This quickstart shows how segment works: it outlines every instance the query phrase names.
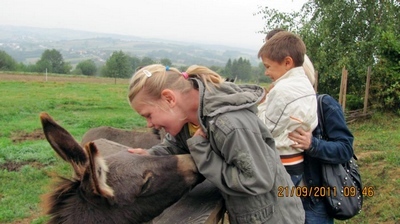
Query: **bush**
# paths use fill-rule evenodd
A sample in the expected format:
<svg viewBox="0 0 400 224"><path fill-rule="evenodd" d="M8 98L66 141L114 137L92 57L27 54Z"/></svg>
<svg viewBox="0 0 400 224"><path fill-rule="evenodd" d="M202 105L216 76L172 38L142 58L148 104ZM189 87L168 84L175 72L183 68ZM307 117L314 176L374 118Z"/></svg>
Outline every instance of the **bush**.
<svg viewBox="0 0 400 224"><path fill-rule="evenodd" d="M364 104L363 100L365 100L361 97L359 97L355 95L348 94L347 96L346 94L346 109L351 110L355 110L363 108Z"/></svg>

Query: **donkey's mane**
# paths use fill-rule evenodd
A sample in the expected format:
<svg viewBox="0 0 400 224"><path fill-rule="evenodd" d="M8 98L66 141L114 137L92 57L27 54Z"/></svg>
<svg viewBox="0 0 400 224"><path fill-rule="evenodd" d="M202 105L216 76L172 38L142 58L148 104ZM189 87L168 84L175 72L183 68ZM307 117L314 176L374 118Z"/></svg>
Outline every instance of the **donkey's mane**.
<svg viewBox="0 0 400 224"><path fill-rule="evenodd" d="M56 223L58 222L53 222L59 218L60 217L56 217L59 215L58 211L60 211L62 207L65 207L66 205L63 201L70 197L71 197L77 194L77 189L78 189L80 185L80 181L74 178L71 179L60 176L58 176L57 181L52 185L57 186L54 190L49 193L44 195L43 198L43 206L46 213L47 214L58 214L50 218L54 221L50 222L51 223Z"/></svg>

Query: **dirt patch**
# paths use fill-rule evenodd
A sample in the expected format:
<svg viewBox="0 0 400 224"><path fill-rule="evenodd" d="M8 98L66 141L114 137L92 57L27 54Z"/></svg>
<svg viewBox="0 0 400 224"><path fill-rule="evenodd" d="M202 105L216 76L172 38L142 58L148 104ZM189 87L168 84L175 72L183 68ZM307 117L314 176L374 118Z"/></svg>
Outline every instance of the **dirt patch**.
<svg viewBox="0 0 400 224"><path fill-rule="evenodd" d="M15 221L14 220L13 224L29 224L33 223L34 220L39 218L45 214L40 213L42 212L38 212L36 213L31 213L33 214L29 217L21 220Z"/></svg>
<svg viewBox="0 0 400 224"><path fill-rule="evenodd" d="M44 167L45 165L36 161L23 161L19 162L13 161L8 161L0 165L0 170L6 170L10 172L16 172L20 171L21 168L26 165L29 165L35 168L37 168L39 169Z"/></svg>
<svg viewBox="0 0 400 224"><path fill-rule="evenodd" d="M123 84L127 84L129 83L129 79L116 78L100 77L83 76L67 75L59 75L49 74L46 78L46 74L18 74L4 73L0 73L0 78L3 82L3 80L12 81L21 81L32 82L30 81L39 82L65 82L94 83L92 82L98 83Z"/></svg>
<svg viewBox="0 0 400 224"><path fill-rule="evenodd" d="M43 129L37 129L30 133L29 133L22 131L15 132L11 134L11 139L13 143L17 143L30 140L40 140L45 139L45 136L42 130Z"/></svg>
<svg viewBox="0 0 400 224"><path fill-rule="evenodd" d="M359 160L362 160L373 156L374 155L382 154L384 152L380 151L364 151L366 152L357 153L356 155Z"/></svg>

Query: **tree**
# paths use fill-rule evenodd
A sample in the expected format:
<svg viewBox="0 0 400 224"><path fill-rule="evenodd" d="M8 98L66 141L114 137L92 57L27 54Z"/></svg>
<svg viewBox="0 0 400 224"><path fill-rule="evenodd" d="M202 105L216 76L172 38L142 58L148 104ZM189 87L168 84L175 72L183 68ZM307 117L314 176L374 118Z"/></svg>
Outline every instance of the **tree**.
<svg viewBox="0 0 400 224"><path fill-rule="evenodd" d="M94 61L90 59L86 60L79 62L77 66L76 65L76 69L78 69L83 73L81 74L89 76L93 76L95 75L97 71L97 67Z"/></svg>
<svg viewBox="0 0 400 224"><path fill-rule="evenodd" d="M332 95L339 93L341 74L342 67L346 67L349 73L348 78L347 93L359 96L360 102L364 93L367 67L371 65L374 72L379 61L384 58L380 50L387 44L387 39L380 37L384 31L389 31L398 37L400 33L399 13L397 13L400 9L400 3L395 0L379 0L375 1L365 0L334 0L330 1L322 0L309 0L302 8L300 12L282 13L266 7L258 12L263 15L266 22L263 33L277 27L283 28L296 33L300 35L304 41L307 47L307 54L311 59L319 75L319 83L318 88L320 92L328 93ZM380 80L374 80L380 82Z"/></svg>
<svg viewBox="0 0 400 224"><path fill-rule="evenodd" d="M229 78L239 79L243 81L248 81L252 79L252 69L250 61L241 57L238 59L234 59L232 62L230 58L225 67L225 75Z"/></svg>
<svg viewBox="0 0 400 224"><path fill-rule="evenodd" d="M120 78L128 78L131 76L132 72L132 68L130 63L129 56L120 50L121 51L114 51L108 60L107 60L105 65L102 71L102 75L107 77Z"/></svg>
<svg viewBox="0 0 400 224"><path fill-rule="evenodd" d="M219 75L223 74L223 68L219 67L221 66L212 65L208 68L211 69L213 71L214 71L219 74L221 74Z"/></svg>
<svg viewBox="0 0 400 224"><path fill-rule="evenodd" d="M179 66L178 69L180 71L186 71L187 70L189 66Z"/></svg>
<svg viewBox="0 0 400 224"><path fill-rule="evenodd" d="M234 74L234 76L242 80L243 80L247 81L252 79L252 72L251 74L252 69L250 61L247 59L245 59L241 57L238 60L238 67L233 74Z"/></svg>
<svg viewBox="0 0 400 224"><path fill-rule="evenodd" d="M0 51L0 70L5 71L15 71L17 67L17 62L8 54L5 51L1 50Z"/></svg>
<svg viewBox="0 0 400 224"><path fill-rule="evenodd" d="M36 64L28 64L26 65L21 62L17 65L17 71L28 72L35 72L37 71Z"/></svg>
<svg viewBox="0 0 400 224"><path fill-rule="evenodd" d="M140 64L141 60L138 58L134 56L130 56L132 57L129 57L130 67L131 65L131 71L137 71L140 66Z"/></svg>
<svg viewBox="0 0 400 224"><path fill-rule="evenodd" d="M383 31L381 36L382 40L386 44L381 46L380 51L380 59L375 67L375 71L371 79L372 86L371 87L373 97L372 100L377 108L393 111L399 115L400 115L400 38L391 31Z"/></svg>
<svg viewBox="0 0 400 224"><path fill-rule="evenodd" d="M160 60L160 63L165 66L170 66L171 68L172 64L171 60L167 58L164 58Z"/></svg>
<svg viewBox="0 0 400 224"><path fill-rule="evenodd" d="M231 58L229 58L225 66L224 72L226 76L230 78L234 78L232 70L232 62Z"/></svg>
<svg viewBox="0 0 400 224"><path fill-rule="evenodd" d="M47 72L51 73L68 74L70 71L72 67L69 63L64 62L63 57L60 52L54 49L50 50L47 49L42 53L41 58L36 64L37 71L40 72Z"/></svg>
<svg viewBox="0 0 400 224"><path fill-rule="evenodd" d="M260 62L257 67L253 67L252 70L251 74L254 74L254 79L253 77L254 82L259 83L271 83L272 81L269 77L265 75L265 69L266 69L263 63L261 62Z"/></svg>
<svg viewBox="0 0 400 224"><path fill-rule="evenodd" d="M140 66L143 67L148 65L155 64L155 62L152 58L148 57L143 57L141 61Z"/></svg>

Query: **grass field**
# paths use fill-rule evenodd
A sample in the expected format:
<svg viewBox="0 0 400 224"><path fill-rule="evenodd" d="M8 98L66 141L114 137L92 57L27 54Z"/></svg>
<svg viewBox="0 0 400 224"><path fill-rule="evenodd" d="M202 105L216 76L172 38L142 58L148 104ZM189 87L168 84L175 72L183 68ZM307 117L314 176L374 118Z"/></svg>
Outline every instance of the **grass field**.
<svg viewBox="0 0 400 224"><path fill-rule="evenodd" d="M82 136L88 129L104 125L127 129L145 127L145 121L134 112L129 106L126 99L128 80L124 79L89 78L83 77L49 76L46 81L45 76L0 74L0 223L45 223L46 219L40 206L40 196L48 191L51 181L57 173L68 177L71 173L70 167L56 156L42 134L39 113L43 111L47 112L58 122L80 141ZM358 157L364 186L373 188L373 195L365 197L363 211L356 217L345 222L337 220L337 223L400 223L400 166L400 118L389 114L374 113L372 118L351 123L350 128L355 136L355 151Z"/></svg>

